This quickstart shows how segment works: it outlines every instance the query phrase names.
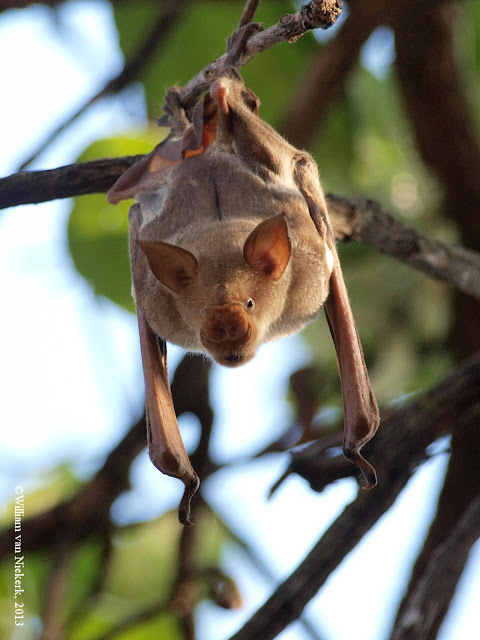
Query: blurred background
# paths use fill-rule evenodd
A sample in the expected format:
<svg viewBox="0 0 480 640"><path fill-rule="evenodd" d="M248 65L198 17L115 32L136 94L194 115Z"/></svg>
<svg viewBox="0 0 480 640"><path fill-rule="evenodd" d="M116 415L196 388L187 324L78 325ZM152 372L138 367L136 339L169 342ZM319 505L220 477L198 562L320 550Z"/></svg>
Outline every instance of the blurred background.
<svg viewBox="0 0 480 640"><path fill-rule="evenodd" d="M15 639L138 640L145 638L223 640L238 631L358 494L354 476L336 480L317 493L301 475L291 473L268 500L269 491L290 465L289 446L340 431L343 427L340 388L334 349L323 314L300 335L262 347L255 361L238 370L210 369L196 357L184 362L182 350L169 346L169 368L191 391L179 421L188 451L195 455L205 427L194 407L213 411L205 478L195 511L195 526L185 535L175 513L184 486L154 469L137 435L131 456L121 448L117 462L119 486L99 490L95 499L106 516L77 540L71 518L58 509L88 488L112 451L127 433L143 433L143 383L136 323L130 290L127 244L127 204L108 206L104 193L7 209L0 214L0 270L3 294L0 339L0 498L1 504L0 637ZM326 192L368 197L411 226L448 243L480 248L478 120L480 112L480 2L369 2L351 0L332 29L307 34L293 45L284 43L256 57L243 71L246 84L262 99L261 116L315 156ZM49 1L43 4L8 1L0 4L0 71L3 89L0 105L0 175L62 166L74 162L149 152L165 132L156 126L167 87L182 84L225 51L226 38L236 27L243 4L236 2ZM480 434L473 427L462 434L462 449L452 466L454 446L448 436L437 441L393 505L330 576L301 617L275 637L283 639L376 640L388 638L418 553L433 553L432 520L437 543L457 521L480 486ZM390 413L440 382L461 360L480 349L478 303L367 246L348 242L339 251L374 390L381 408ZM444 612L432 638L454 640L470 637L480 585L480 547L476 543L469 554L449 610ZM24 487L24 625L16 628L13 607L14 544L11 527L16 486ZM297 8L290 2L263 1L256 17L267 26ZM443 486L451 498L436 505ZM204 400L192 399L198 382Z"/></svg>

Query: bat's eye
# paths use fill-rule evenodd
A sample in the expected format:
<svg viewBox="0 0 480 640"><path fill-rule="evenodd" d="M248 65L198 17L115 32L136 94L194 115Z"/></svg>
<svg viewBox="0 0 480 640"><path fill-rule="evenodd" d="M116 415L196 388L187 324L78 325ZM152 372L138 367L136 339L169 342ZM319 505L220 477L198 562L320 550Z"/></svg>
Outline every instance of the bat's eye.
<svg viewBox="0 0 480 640"><path fill-rule="evenodd" d="M255 304L253 300L249 298L246 304L246 308L251 309L253 308Z"/></svg>

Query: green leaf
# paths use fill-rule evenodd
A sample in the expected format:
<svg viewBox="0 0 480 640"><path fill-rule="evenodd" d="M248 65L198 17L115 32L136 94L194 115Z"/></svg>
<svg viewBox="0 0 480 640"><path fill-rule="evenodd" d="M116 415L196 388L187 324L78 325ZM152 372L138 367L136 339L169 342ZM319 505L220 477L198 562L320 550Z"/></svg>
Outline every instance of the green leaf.
<svg viewBox="0 0 480 640"><path fill-rule="evenodd" d="M96 294L104 296L128 310L133 312L134 306L130 291L131 281L128 252L128 211L132 201L127 201L117 205L110 205L103 193L76 197L68 224L68 240L70 252L76 269L92 286ZM98 158L148 153L161 138L161 129L146 131L136 135L126 135L97 141L87 148L78 159L79 163Z"/></svg>

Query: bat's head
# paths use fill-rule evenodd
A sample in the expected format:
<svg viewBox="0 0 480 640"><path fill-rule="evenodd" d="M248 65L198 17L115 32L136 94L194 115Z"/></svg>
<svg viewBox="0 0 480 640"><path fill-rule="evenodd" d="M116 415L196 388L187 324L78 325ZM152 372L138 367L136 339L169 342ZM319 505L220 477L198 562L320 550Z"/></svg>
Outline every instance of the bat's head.
<svg viewBox="0 0 480 640"><path fill-rule="evenodd" d="M235 228L224 225L220 237L215 237L215 230L197 242L199 259L187 249L170 243L139 241L139 246L146 255L151 271L158 280L173 293L182 322L195 332L198 339L198 346L220 364L230 367L240 366L253 358L260 344L266 340L270 327L281 315L285 302L287 285L284 273L290 261L291 247L284 215L280 214L259 223L248 235L245 241L235 237Z"/></svg>

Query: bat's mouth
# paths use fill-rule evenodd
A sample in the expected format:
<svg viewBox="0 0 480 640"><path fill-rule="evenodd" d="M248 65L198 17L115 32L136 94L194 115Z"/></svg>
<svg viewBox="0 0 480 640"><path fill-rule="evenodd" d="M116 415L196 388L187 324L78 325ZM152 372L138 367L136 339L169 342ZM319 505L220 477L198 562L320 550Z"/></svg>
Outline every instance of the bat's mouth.
<svg viewBox="0 0 480 640"><path fill-rule="evenodd" d="M220 355L213 357L217 363L230 368L234 368L242 365L248 362L253 358L254 354L236 353L232 353L230 354Z"/></svg>

